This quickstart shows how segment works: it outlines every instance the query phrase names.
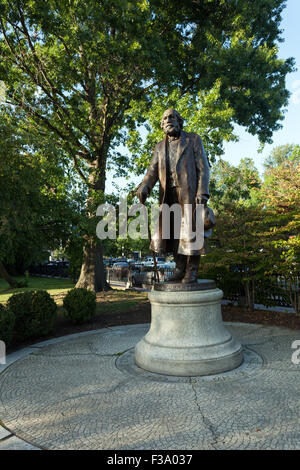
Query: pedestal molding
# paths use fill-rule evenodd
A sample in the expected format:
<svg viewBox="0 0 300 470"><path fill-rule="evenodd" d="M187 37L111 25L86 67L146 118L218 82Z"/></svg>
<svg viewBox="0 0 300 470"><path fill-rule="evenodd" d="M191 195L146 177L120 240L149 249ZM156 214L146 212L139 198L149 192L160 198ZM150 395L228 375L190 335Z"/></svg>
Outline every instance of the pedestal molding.
<svg viewBox="0 0 300 470"><path fill-rule="evenodd" d="M223 293L219 288L214 289L185 291L153 290L148 294L151 305L151 325L149 331L135 347L135 361L137 366L151 372L167 375L184 376L196 376L211 375L231 370L241 365L243 360L242 347L226 329L223 322L221 312L221 300Z"/></svg>

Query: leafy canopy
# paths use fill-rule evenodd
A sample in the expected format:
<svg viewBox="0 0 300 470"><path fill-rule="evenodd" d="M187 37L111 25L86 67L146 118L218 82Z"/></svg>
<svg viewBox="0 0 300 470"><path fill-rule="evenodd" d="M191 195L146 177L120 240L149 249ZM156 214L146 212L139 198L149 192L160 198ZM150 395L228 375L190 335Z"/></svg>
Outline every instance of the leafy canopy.
<svg viewBox="0 0 300 470"><path fill-rule="evenodd" d="M24 109L28 116L41 127L55 134L61 147L68 151L80 173L91 186L95 182L82 171L78 159L86 159L100 175L104 189L105 170L108 159L126 163L116 151L116 146L125 140L124 129L133 129L147 118L147 110L154 99L165 101L171 95L178 100L188 93L195 98L200 91L207 92L217 85L220 101L230 110L232 121L245 126L252 134L257 134L262 142L269 142L273 131L279 128L283 108L287 103L288 93L284 84L286 74L293 70L293 59L282 60L277 57L277 43L280 39L280 22L285 0L264 0L256 3L251 0L195 0L164 2L157 0L130 1L126 0L68 0L15 0L2 0L0 10L0 78L5 82L7 101ZM142 103L144 107L140 114L134 113L136 107Z"/></svg>
<svg viewBox="0 0 300 470"><path fill-rule="evenodd" d="M68 160L64 161L60 154L53 154L54 148L54 143L47 140L47 147L37 143L38 137L32 128L28 133L28 127L23 115L3 111L0 106L1 115L0 126L0 261L12 265L16 262L21 268L23 263L27 266L36 256L40 256L43 249L48 249L66 240L76 219L78 212L78 203L73 186L74 177L69 174Z"/></svg>

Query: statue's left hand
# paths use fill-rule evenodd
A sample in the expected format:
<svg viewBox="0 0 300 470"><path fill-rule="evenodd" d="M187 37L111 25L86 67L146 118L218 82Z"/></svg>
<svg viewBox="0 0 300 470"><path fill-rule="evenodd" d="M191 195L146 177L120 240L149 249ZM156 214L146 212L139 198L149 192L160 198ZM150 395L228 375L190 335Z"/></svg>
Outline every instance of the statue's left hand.
<svg viewBox="0 0 300 470"><path fill-rule="evenodd" d="M144 204L149 193L149 190L147 186L144 186L139 188L136 194L138 198L139 199L141 204Z"/></svg>

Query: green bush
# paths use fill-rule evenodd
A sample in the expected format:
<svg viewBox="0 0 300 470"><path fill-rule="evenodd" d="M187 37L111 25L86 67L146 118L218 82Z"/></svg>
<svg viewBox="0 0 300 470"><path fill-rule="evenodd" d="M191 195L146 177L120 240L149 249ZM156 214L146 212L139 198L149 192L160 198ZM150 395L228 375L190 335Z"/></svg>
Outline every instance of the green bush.
<svg viewBox="0 0 300 470"><path fill-rule="evenodd" d="M8 301L8 306L15 316L15 322L14 333L17 340L20 341L30 338L46 335L53 330L55 320L57 316L57 305L48 292L40 290L16 294L10 297Z"/></svg>
<svg viewBox="0 0 300 470"><path fill-rule="evenodd" d="M15 323L15 317L12 311L8 308L1 304L0 305L0 340L4 341L4 342L7 346L11 342L13 335L13 330Z"/></svg>
<svg viewBox="0 0 300 470"><path fill-rule="evenodd" d="M89 321L94 314L96 309L96 297L95 293L83 288L75 288L70 290L64 298L63 305L67 313L67 316L71 319L73 323L77 324L81 324Z"/></svg>

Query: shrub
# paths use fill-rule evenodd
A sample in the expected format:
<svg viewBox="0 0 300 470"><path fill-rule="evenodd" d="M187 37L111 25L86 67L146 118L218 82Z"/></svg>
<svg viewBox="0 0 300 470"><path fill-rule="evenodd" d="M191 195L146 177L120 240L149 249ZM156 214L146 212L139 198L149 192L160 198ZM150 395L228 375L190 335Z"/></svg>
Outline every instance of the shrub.
<svg viewBox="0 0 300 470"><path fill-rule="evenodd" d="M15 316L15 323L14 332L16 339L20 341L30 338L46 335L52 331L57 314L57 305L51 297L49 293L41 290L37 290L16 294L10 297L8 301L8 306Z"/></svg>
<svg viewBox="0 0 300 470"><path fill-rule="evenodd" d="M66 311L69 318L76 324L81 324L89 321L94 314L96 309L96 294L84 288L75 288L70 290L64 298L63 305Z"/></svg>
<svg viewBox="0 0 300 470"><path fill-rule="evenodd" d="M6 345L10 344L11 341L13 336L13 330L15 322L15 317L12 311L8 308L1 304L0 305L0 340L5 341L3 342L7 344Z"/></svg>

